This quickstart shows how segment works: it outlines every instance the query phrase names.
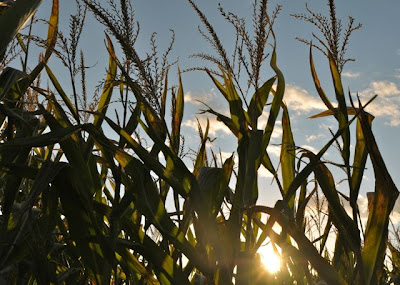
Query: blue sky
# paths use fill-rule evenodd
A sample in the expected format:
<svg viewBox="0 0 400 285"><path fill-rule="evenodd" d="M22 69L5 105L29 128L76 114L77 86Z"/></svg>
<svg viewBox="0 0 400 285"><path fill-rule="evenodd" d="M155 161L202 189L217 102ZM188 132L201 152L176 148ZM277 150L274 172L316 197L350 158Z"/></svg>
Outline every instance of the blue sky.
<svg viewBox="0 0 400 285"><path fill-rule="evenodd" d="M400 0L372 1L354 0L350 1L337 0L336 3L338 16L346 28L348 15L354 17L356 23L361 22L364 27L354 33L350 40L347 56L357 60L346 65L342 74L345 89L349 88L354 95L357 91L365 101L376 93L380 96L371 106L369 110L376 117L373 128L378 143L389 170L397 185L400 185L399 168L398 164L400 153L397 148L400 143L400 40L396 31L400 26ZM335 131L337 127L332 117L312 120L307 118L326 109L319 100L312 81L308 60L308 47L294 39L296 35L311 40L311 34L319 32L311 25L290 17L290 14L305 12L305 1L282 0L268 2L272 11L277 3L283 6L274 28L277 39L278 65L284 74L287 85L284 99L289 107L296 144L316 151L330 139L329 126ZM183 0L138 0L132 1L141 29L136 48L143 56L149 48L149 40L152 32L157 32L158 47L162 51L167 45L171 35L170 28L175 31L176 37L174 49L170 59L178 59L181 70L195 66L200 63L188 57L192 54L199 52L213 53L207 43L202 39L197 30L200 20L187 2ZM186 137L186 145L196 149L198 145L194 116L198 116L201 122L205 123L205 117L197 114L202 107L195 99L199 99L211 105L221 112L229 111L227 104L214 88L210 79L203 72L191 72L183 74L186 104L183 130ZM104 30L89 13L80 48L86 53L86 65L93 66L86 74L92 88L104 77L107 60L107 55L104 43ZM233 48L234 40L233 28L223 20L217 9L217 1L203 0L197 2L200 9L205 13L223 41L228 52ZM209 116L212 123L211 135L218 138L213 144L214 149L229 153L236 149L236 142L222 125ZM316 50L314 54L317 69L322 85L330 98L334 98L330 77L328 61ZM222 0L221 3L224 8L246 18L251 26L252 0ZM280 197L268 174L260 176L261 201L264 204L272 204ZM60 1L62 30L68 32L68 14L75 12L74 1ZM277 166L280 138L279 122L269 151ZM309 0L308 5L313 10L327 15L328 11L327 1ZM368 165L362 192L373 191L373 174L371 165ZM51 7L51 0L44 0L39 10L39 17L47 18ZM324 158L340 163L338 154L333 147ZM53 63L56 75L66 73L53 58ZM269 66L265 64L264 71L265 80L269 79L273 74ZM174 81L177 77L172 69L170 81ZM335 175L341 177L341 172L332 168Z"/></svg>

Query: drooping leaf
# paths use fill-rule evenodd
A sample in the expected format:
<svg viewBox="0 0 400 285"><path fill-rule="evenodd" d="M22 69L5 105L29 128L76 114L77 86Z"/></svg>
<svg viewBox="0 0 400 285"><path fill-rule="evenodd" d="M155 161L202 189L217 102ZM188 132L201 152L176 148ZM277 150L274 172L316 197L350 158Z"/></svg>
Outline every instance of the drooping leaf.
<svg viewBox="0 0 400 285"><path fill-rule="evenodd" d="M324 103L327 106L328 110L333 110L334 107L333 106L326 94L322 88L319 80L318 75L315 69L312 53L312 44L310 44L310 54L309 58L310 62L310 67L314 83L318 93L321 99Z"/></svg>
<svg viewBox="0 0 400 285"><path fill-rule="evenodd" d="M42 1L40 0L18 0L2 14L0 18L0 26L3 27L0 31L0 54L3 54L9 44L18 32L29 19L33 14Z"/></svg>

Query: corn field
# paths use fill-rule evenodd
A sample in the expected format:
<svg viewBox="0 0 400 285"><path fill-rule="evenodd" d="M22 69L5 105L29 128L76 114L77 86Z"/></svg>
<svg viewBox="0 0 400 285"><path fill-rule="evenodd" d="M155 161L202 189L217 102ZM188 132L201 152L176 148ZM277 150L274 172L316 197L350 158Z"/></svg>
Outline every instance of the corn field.
<svg viewBox="0 0 400 285"><path fill-rule="evenodd" d="M168 58L174 40L159 57L157 49L146 58L141 57L135 47L139 30L134 19L134 8L128 0L114 1L79 0L77 14L71 16L69 33L63 34L59 26L60 0L53 0L51 14L45 23L36 22L34 14L42 0L16 0L0 6L0 102L0 284L400 284L400 231L394 226L394 239L389 240L390 216L399 193L386 167L373 133L373 116L364 109L376 96L363 104L358 97L344 91L340 72L348 61L345 52L351 34L362 26L351 18L345 32L340 32L334 1L328 0L328 16L316 14L306 6L306 13L292 16L311 24L323 35L301 40L309 50L309 68L315 88L327 110L312 117L314 121L330 115L337 124L330 139L317 153L298 147L291 126L289 110L285 103L285 77L279 67L279 47L273 26L281 7L268 12L266 0L254 1L254 31L249 32L241 18L220 8L221 15L232 25L236 43L233 54L228 54L209 20L193 0L187 0L204 27L201 34L214 50L214 54L197 53L192 56L203 61L206 67L194 67L184 72L204 72L229 107L229 116L207 105L202 112L225 124L236 141L236 152L226 159L209 148L211 126L198 124L199 144L190 163L184 158L185 146L181 130L185 106L183 73ZM98 97L89 101L86 88L84 55L77 48L87 12L92 14L104 27L106 48L108 52L107 73L99 88ZM358 203L364 170L369 157L373 167L375 188L369 195L367 224L361 221ZM268 185L260 185L258 178L262 167L271 172L282 196L272 208L259 203L259 193L268 191ZM345 172L347 193L340 193L336 188L338 182L322 156L334 146L339 150L340 169ZM315 52L323 53L329 65L334 94L327 94L320 82L313 58ZM281 268L272 274L262 265L259 249L268 242L280 256ZM267 150L278 119L283 123L279 166L274 163ZM49 60L61 62L71 84L63 87L56 71L48 66ZM37 66L28 66L29 50L34 48L43 50ZM31 33L33 25L47 25L47 38L41 38ZM312 231L310 215L323 215L318 234ZM311 214L308 206L315 198L327 204ZM272 78L262 78L261 68L272 70ZM177 83L168 81L170 72L178 74ZM20 69L9 66L18 59L22 62ZM112 101L120 102L115 111L108 107ZM265 128L260 128L262 118L267 120ZM345 208L344 201L350 205L350 212Z"/></svg>

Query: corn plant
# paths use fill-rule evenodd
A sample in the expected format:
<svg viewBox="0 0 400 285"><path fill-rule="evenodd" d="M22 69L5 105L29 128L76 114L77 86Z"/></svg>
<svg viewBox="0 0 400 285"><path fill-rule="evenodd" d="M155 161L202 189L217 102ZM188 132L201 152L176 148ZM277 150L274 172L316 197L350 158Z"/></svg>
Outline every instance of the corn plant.
<svg viewBox="0 0 400 285"><path fill-rule="evenodd" d="M134 10L130 2L83 0L77 15L72 16L69 40L58 28L58 0L53 0L47 39L34 41L45 48L44 56L30 74L7 67L0 76L1 97L0 112L3 124L0 148L1 161L0 283L61 284L313 284L323 280L329 284L380 284L398 277L398 245L388 242L389 217L398 194L377 146L371 127L373 116L363 109L371 102L354 104L350 95L346 97L342 86L341 71L348 60L344 58L348 38L355 28L351 19L340 47L340 22L336 17L334 1L328 1L330 12L329 20L307 8L309 14L294 16L315 24L324 33L326 42L317 37L318 45L302 40L310 45L310 69L316 89L327 110L313 117L334 116L339 125L332 137L318 153L296 147L291 127L289 110L285 104L285 78L278 66L279 56L273 28L280 6L269 15L266 0L254 1L253 33L248 32L245 21L220 7L221 14L235 28L237 40L233 54L230 58L212 25L193 0L187 0L207 30L201 34L215 47L216 55L198 54L193 55L215 64L215 68L197 67L192 69L206 72L229 106L230 115L226 116L207 106L203 111L223 122L237 139L236 153L220 162L212 151L212 161L208 161L209 124L199 127L200 143L191 168L183 159L184 141L181 132L184 109L184 88L179 68L177 85L172 87L167 72L175 66L168 59L174 40L174 36L160 60L153 35L151 42L151 53L142 57L135 47L139 30L134 20ZM106 47L109 54L108 68L98 99L88 105L83 56L76 62L79 39L87 9L107 28ZM16 34L24 54L28 54L27 42L17 32L40 1L29 3L19 0L0 16L0 22L14 16L13 24L0 41L3 53ZM375 175L375 192L370 194L369 215L365 233L361 225L357 203L367 156L371 159ZM337 143L348 182L349 195L337 192L334 178L322 156ZM269 191L268 186L258 184L259 167L265 167L273 175L282 197L273 208L258 204L259 193ZM306 215L309 202L320 197L328 204L328 210L319 236L309 235ZM318 48L328 59L335 92L334 100L324 92L315 69L312 50ZM257 250L267 241L281 249L282 267L280 273L272 274L263 269ZM283 129L279 166L275 166L267 151L276 123L280 117ZM61 86L56 73L47 64L52 53L60 59L70 74L72 95L68 95L67 86ZM34 92L45 100L26 109L27 99ZM356 123L354 158L350 157L351 123ZM43 69L52 87L42 88L37 79ZM264 80L262 68L267 60L275 76ZM387 243L391 254L392 270L384 266ZM269 113L265 128L260 129L260 120L266 107ZM328 255L327 238L336 240L332 256ZM350 204L353 213L347 214L343 204L343 196ZM122 56L113 48L115 40L121 46ZM171 117L166 113L167 100L171 100ZM122 106L110 114L114 102ZM268 43L272 41L271 56L267 56ZM167 206L168 196L173 197L173 206ZM76 77L79 72L81 76L81 92ZM281 232L275 231L274 224L280 224Z"/></svg>

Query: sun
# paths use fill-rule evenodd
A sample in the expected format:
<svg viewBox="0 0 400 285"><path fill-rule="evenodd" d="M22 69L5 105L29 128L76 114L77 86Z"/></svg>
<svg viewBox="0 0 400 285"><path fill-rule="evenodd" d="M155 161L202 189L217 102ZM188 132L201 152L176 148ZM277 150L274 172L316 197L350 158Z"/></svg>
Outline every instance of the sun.
<svg viewBox="0 0 400 285"><path fill-rule="evenodd" d="M279 271L280 271L281 265L281 258L275 253L271 243L269 243L266 245L261 247L258 251L260 255L261 259L261 261L267 270L271 273L275 273Z"/></svg>

